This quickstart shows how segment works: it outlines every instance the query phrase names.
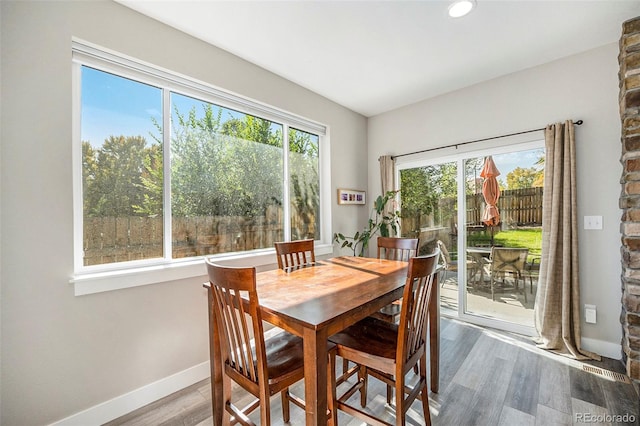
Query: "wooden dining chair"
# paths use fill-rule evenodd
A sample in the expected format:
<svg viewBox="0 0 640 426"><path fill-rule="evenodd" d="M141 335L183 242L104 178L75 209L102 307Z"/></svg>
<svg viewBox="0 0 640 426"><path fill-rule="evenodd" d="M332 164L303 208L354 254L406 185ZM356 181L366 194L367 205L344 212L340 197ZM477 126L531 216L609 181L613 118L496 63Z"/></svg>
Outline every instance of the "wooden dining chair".
<svg viewBox="0 0 640 426"><path fill-rule="evenodd" d="M231 402L231 395L225 395L224 407L230 417L230 424L255 425L247 416L259 406L260 410L260 425L270 426L270 397L277 393L281 393L283 421L288 423L290 419L289 402L305 410L304 401L289 392L289 387L304 378L303 342L301 338L284 331L265 340L256 287L256 271L254 267L246 268L223 267L206 260L210 289L213 293L211 310L217 325L221 347L224 374L258 399L241 410ZM335 414L331 382L328 376L329 423L335 425ZM327 343L329 353L335 352L335 346L331 343ZM241 292L246 292L249 302L243 301ZM334 353L327 362L336 360ZM215 341L214 336L210 335L211 342ZM336 368L329 365L330 372Z"/></svg>
<svg viewBox="0 0 640 426"><path fill-rule="evenodd" d="M387 237L378 237L377 242L377 258L383 258L392 260L409 261L410 258L416 256L418 251L419 239L415 238Z"/></svg>
<svg viewBox="0 0 640 426"><path fill-rule="evenodd" d="M377 259L383 258L391 260L409 261L410 258L417 255L419 244L419 239L415 238L385 237L378 237L377 242ZM400 315L402 299L399 299L381 309L371 316L389 322L396 322ZM348 371L349 364L348 360L343 360L343 372Z"/></svg>
<svg viewBox="0 0 640 426"><path fill-rule="evenodd" d="M278 267L281 269L285 269L313 264L315 263L314 240L310 239L306 239L304 240L300 240L288 242L278 242L274 243L277 255Z"/></svg>
<svg viewBox="0 0 640 426"><path fill-rule="evenodd" d="M416 256L418 251L419 241L417 238L383 237L378 237L377 242L377 258L380 259L382 258L391 260L408 261L412 257ZM401 308L401 299L386 306L372 316L391 322L396 322L399 317Z"/></svg>
<svg viewBox="0 0 640 426"><path fill-rule="evenodd" d="M387 384L387 402L391 400L391 389L395 389L395 406L396 416L395 425L405 425L406 414L415 399L420 395L424 417L427 425L431 424L428 395L426 354L430 299L438 292L432 289L436 276L439 252L410 259L405 287L399 325L368 317L329 338L336 345L336 351L330 354L340 356L361 366L358 381L334 401L335 408L375 425L393 425L369 413L346 402L355 392L360 391L362 408L366 408L368 375L378 378ZM418 365L418 379L416 385L410 385L405 376ZM335 378L335 372L331 375L333 388L340 382L342 378ZM335 361L329 364L335 369Z"/></svg>

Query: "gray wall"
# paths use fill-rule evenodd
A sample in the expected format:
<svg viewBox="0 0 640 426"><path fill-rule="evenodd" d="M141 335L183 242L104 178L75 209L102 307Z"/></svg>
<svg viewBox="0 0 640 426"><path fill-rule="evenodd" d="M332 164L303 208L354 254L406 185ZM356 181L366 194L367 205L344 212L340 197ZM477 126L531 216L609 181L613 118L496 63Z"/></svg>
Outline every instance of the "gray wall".
<svg viewBox="0 0 640 426"><path fill-rule="evenodd" d="M622 167L620 163L620 119L618 109L618 44L610 44L584 53L506 76L374 117L369 119L369 192L380 192L380 179L377 171L379 155L398 154L543 127L548 124L569 119L584 119L584 124L576 128L579 227L584 215L603 215L603 231L579 231L579 257L582 306L586 303L597 305L597 324L582 324L583 345L599 352L620 358L621 327L619 322L621 289L621 270L619 225L621 212L618 205ZM518 141L543 139L542 131L518 138ZM473 145L474 149L515 141L511 139ZM428 154L435 156L450 152L444 151Z"/></svg>
<svg viewBox="0 0 640 426"><path fill-rule="evenodd" d="M77 297L69 280L73 272L71 97L71 36L105 47L330 125L332 152L332 204L335 229L354 229L366 220L366 208L336 206L336 187L367 189L367 166L357 161L366 151L366 118L234 56L109 1L65 2L1 1L1 161L1 325L2 329L1 376L2 425L43 424L53 422L209 360L206 297L202 284L204 277Z"/></svg>

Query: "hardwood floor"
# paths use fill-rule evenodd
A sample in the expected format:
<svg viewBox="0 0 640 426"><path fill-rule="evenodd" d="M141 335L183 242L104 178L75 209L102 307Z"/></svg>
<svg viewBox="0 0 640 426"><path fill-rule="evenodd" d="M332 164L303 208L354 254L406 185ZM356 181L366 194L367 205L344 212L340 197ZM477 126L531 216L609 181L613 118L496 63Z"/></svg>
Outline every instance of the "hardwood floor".
<svg viewBox="0 0 640 426"><path fill-rule="evenodd" d="M530 339L515 335L481 328L454 320L443 318L441 323L440 390L438 394L430 394L431 417L434 425L575 425L585 423L601 425L640 425L640 400L633 384L620 381L626 379L621 361L608 359L586 364L560 357L538 349ZM191 425L206 426L212 424L209 380L205 380L111 422L107 425ZM384 387L380 381L370 378L368 409L393 421L393 412L386 404ZM409 411L408 424L419 425L424 424L420 403L416 401ZM283 424L279 396L273 396L272 401L272 425ZM339 411L338 424L350 426L360 426L364 423ZM304 425L304 412L293 406L291 410L291 425ZM305 396L302 382L291 389L298 395ZM234 393L235 398L251 399L238 389ZM257 424L259 417L254 414L253 419Z"/></svg>

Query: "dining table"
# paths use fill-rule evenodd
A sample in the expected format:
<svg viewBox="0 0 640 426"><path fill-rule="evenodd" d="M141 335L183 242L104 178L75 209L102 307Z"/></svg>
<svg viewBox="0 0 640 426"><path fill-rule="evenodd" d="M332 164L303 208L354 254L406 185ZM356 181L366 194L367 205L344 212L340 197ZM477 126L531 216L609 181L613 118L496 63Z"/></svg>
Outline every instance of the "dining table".
<svg viewBox="0 0 640 426"><path fill-rule="evenodd" d="M327 341L330 336L344 329L402 297L407 273L408 262L372 258L344 256L317 261L310 265L285 269L277 269L256 273L257 290L262 320L303 338L306 425L327 425L327 372L328 364ZM209 288L209 322L211 337L211 373L213 425L223 425L224 398L232 390L228 380L223 373L223 362L220 350L220 340L211 308L212 294ZM429 308L430 388L433 392L438 392L439 376L439 286L435 281Z"/></svg>

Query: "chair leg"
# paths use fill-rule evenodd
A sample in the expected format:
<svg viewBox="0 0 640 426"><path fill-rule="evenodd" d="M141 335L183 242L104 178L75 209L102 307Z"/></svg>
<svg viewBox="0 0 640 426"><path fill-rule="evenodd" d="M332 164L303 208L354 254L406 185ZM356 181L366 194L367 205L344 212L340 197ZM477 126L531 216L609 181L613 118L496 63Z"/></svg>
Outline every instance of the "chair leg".
<svg viewBox="0 0 640 426"><path fill-rule="evenodd" d="M366 405L367 398L368 380L368 375L366 367L362 366L361 365L358 371L358 380L363 382L363 384L360 390L361 398L361 406L364 408Z"/></svg>
<svg viewBox="0 0 640 426"><path fill-rule="evenodd" d="M327 382L328 388L327 392L328 404L329 415L328 424L332 426L338 426L337 419L336 388L336 353L335 348L329 352L329 361Z"/></svg>
<svg viewBox="0 0 640 426"><path fill-rule="evenodd" d="M425 420L425 425L430 426L431 422L428 392L429 394L429 386L427 382L426 368L427 368L426 354L420 359L419 363L422 372L419 379L424 381L424 385L420 392L420 396L422 404L423 412L423 416Z"/></svg>
<svg viewBox="0 0 640 426"><path fill-rule="evenodd" d="M260 414L260 422L261 426L271 426L270 419L270 399L266 393L260 397L260 408L259 406ZM283 398L282 405L283 403L283 412L284 410L284 406L287 405L287 411L289 402L288 398ZM283 414L283 420L284 418L284 412Z"/></svg>
<svg viewBox="0 0 640 426"><path fill-rule="evenodd" d="M289 394L288 389L284 389L286 390L281 391L281 402L282 406L283 422L288 423L290 419L290 407Z"/></svg>
<svg viewBox="0 0 640 426"><path fill-rule="evenodd" d="M426 385L421 391L421 399L424 416L426 426L430 426L431 424L430 410L429 406L428 391L426 387Z"/></svg>
<svg viewBox="0 0 640 426"><path fill-rule="evenodd" d="M349 361L347 359L343 359L343 365L342 372L344 375L347 371L349 366Z"/></svg>
<svg viewBox="0 0 640 426"><path fill-rule="evenodd" d="M406 404L404 390L405 381L403 376L395 377L395 391L396 395L395 408L396 422L396 426L405 426L406 422L405 415L406 411L405 406Z"/></svg>
<svg viewBox="0 0 640 426"><path fill-rule="evenodd" d="M491 289L492 301L495 301L494 285L494 281L495 281L493 276L492 275L490 285Z"/></svg>

